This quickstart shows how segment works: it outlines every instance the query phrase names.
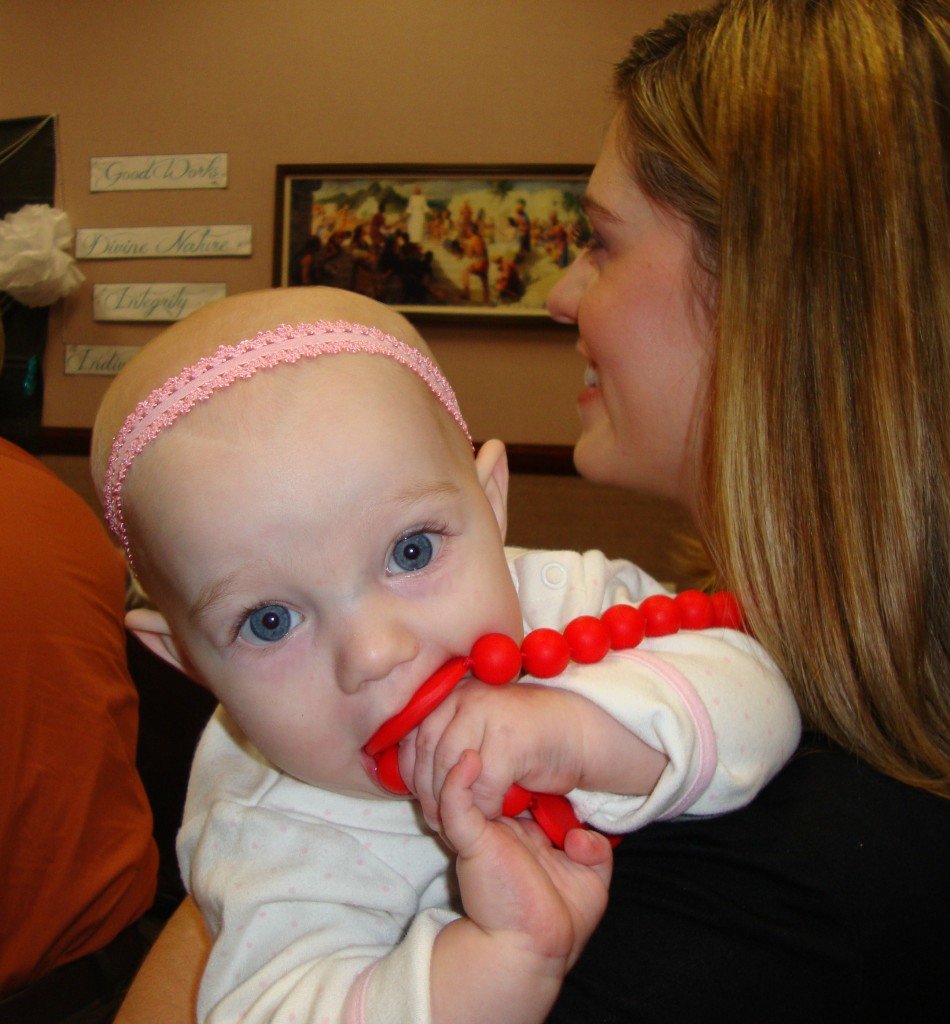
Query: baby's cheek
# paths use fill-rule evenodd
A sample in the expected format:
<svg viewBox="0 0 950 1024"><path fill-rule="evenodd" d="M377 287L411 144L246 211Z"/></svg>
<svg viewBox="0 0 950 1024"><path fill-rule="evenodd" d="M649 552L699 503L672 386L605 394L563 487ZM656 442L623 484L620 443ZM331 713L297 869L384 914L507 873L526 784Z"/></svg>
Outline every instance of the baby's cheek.
<svg viewBox="0 0 950 1024"><path fill-rule="evenodd" d="M494 620L495 624L491 632L498 632L510 637L519 645L523 639L523 620L521 608L517 593L512 589L503 595L503 600L496 599Z"/></svg>
<svg viewBox="0 0 950 1024"><path fill-rule="evenodd" d="M316 729L310 730L298 707L295 715L291 713L293 707L278 699L266 700L259 692L252 695L231 693L219 694L220 699L244 734L269 761L296 776L306 766L308 749L321 741Z"/></svg>

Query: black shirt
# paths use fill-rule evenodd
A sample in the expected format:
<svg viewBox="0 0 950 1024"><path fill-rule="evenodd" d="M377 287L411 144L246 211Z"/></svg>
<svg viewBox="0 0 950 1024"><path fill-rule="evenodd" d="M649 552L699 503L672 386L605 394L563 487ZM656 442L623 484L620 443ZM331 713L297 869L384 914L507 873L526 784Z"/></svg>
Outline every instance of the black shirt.
<svg viewBox="0 0 950 1024"><path fill-rule="evenodd" d="M809 736L786 767L749 807L721 817L656 823L626 837L615 852L615 869L606 916L573 971L548 1019L549 1024L606 1024L641 1021L688 1022L730 1020L738 1022L950 1020L950 941L950 802L901 784L815 736Z"/></svg>

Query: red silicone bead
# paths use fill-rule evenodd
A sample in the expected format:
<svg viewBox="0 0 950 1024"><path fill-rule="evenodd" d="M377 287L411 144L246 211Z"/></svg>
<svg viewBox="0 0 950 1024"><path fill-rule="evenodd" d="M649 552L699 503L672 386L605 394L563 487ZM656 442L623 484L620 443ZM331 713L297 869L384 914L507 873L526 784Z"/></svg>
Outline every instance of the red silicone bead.
<svg viewBox="0 0 950 1024"><path fill-rule="evenodd" d="M649 637L668 635L677 632L681 625L680 611L675 602L671 597L664 595L655 595L645 599L639 606L645 620L645 634Z"/></svg>
<svg viewBox="0 0 950 1024"><path fill-rule="evenodd" d="M528 808L533 798L532 794L516 783L510 787L503 800L502 815L508 817L516 817Z"/></svg>
<svg viewBox="0 0 950 1024"><path fill-rule="evenodd" d="M376 758L377 774L377 780L383 789L390 793L397 795L410 795L410 791L402 778L398 762L398 746L392 746L383 750Z"/></svg>
<svg viewBox="0 0 950 1024"><path fill-rule="evenodd" d="M713 609L710 597L706 594L698 590L685 590L676 595L674 600L679 609L682 628L692 630L702 630L713 626Z"/></svg>
<svg viewBox="0 0 950 1024"><path fill-rule="evenodd" d="M571 621L564 629L564 636L567 641L572 659L576 662L584 664L594 663L603 659L610 647L610 634L608 628L599 618L592 616L579 616Z"/></svg>
<svg viewBox="0 0 950 1024"><path fill-rule="evenodd" d="M727 591L720 591L712 595L711 600L714 625L739 630L744 630L745 626L743 613L735 596Z"/></svg>
<svg viewBox="0 0 950 1024"><path fill-rule="evenodd" d="M471 664L469 658L457 657L447 662L433 673L417 690L403 709L383 724L364 746L365 752L373 758L388 747L394 746L425 719L445 698L469 671Z"/></svg>
<svg viewBox="0 0 950 1024"><path fill-rule="evenodd" d="M522 662L526 673L537 678L551 678L563 672L570 660L570 649L567 641L562 634L552 629L540 628L528 633L521 645Z"/></svg>
<svg viewBox="0 0 950 1024"><path fill-rule="evenodd" d="M629 605L616 605L607 609L601 616L601 620L607 628L610 636L611 649L618 650L636 647L643 640L645 628L644 618L639 609Z"/></svg>
<svg viewBox="0 0 950 1024"><path fill-rule="evenodd" d="M539 793L533 795L530 807L532 815L555 847L562 850L567 833L572 829L583 826L576 816L570 803L564 796Z"/></svg>
<svg viewBox="0 0 950 1024"><path fill-rule="evenodd" d="M510 637L500 633L492 633L481 637L476 641L471 650L472 672L475 677L488 684L500 685L512 682L520 673L522 660L519 645Z"/></svg>

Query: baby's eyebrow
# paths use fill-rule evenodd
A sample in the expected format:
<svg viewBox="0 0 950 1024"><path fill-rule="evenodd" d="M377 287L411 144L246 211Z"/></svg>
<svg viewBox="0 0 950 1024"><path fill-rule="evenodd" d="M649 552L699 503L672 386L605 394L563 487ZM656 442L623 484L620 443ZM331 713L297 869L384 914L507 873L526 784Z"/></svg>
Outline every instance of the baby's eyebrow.
<svg viewBox="0 0 950 1024"><path fill-rule="evenodd" d="M461 487L452 479L431 483L427 483L408 487L371 504L362 514L367 515L383 509L390 512L394 509L410 508L420 503L442 497L457 498L463 493ZM190 621L199 622L210 616L216 606L226 601L236 587L238 579L248 574L248 565L243 567L203 587L189 607L187 614Z"/></svg>
<svg viewBox="0 0 950 1024"><path fill-rule="evenodd" d="M226 600L230 595L240 575L246 572L246 567L241 570L237 570L214 582L209 584L200 590L195 600L188 609L188 618L193 621L200 621L208 617L215 607Z"/></svg>
<svg viewBox="0 0 950 1024"><path fill-rule="evenodd" d="M446 480L433 483L429 483L408 487L404 490L387 496L377 502L373 503L373 508L399 508L412 506L421 502L441 497L456 498L461 495L462 489L454 480Z"/></svg>

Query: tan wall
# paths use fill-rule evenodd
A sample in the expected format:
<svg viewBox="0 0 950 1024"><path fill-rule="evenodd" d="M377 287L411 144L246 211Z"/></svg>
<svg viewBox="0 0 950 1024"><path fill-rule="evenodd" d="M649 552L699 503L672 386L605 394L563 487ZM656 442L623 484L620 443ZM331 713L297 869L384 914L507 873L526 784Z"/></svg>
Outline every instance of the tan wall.
<svg viewBox="0 0 950 1024"><path fill-rule="evenodd" d="M139 281L226 281L229 294L271 285L275 165L282 163L591 163L611 108L608 91L611 63L622 55L631 35L673 9L700 5L692 0L274 0L0 0L0 31L4 46L0 117L58 114L59 196L75 228L250 222L254 231L254 254L242 259L83 261L87 281L79 291L53 309L46 363L45 426L89 426L105 383L101 378L63 376L64 344L140 345L159 329L153 325L93 322L92 283ZM582 370L571 332L546 324L513 326L422 324L458 392L475 437L501 436L510 442L568 444L575 438L574 400ZM230 186L219 191L89 193L89 157L184 152L227 152Z"/></svg>

